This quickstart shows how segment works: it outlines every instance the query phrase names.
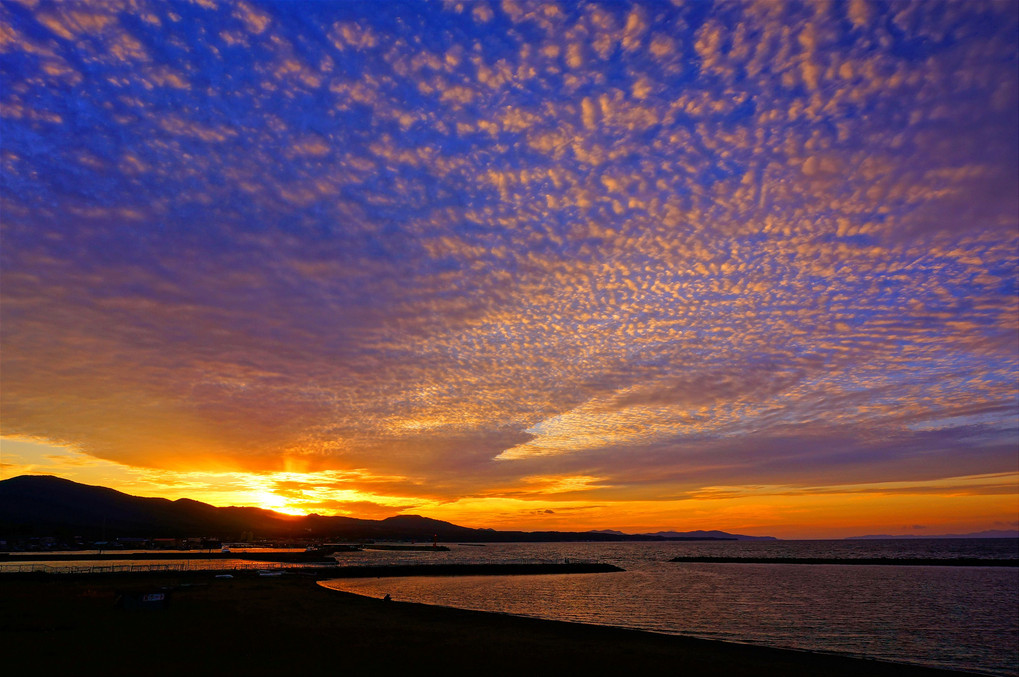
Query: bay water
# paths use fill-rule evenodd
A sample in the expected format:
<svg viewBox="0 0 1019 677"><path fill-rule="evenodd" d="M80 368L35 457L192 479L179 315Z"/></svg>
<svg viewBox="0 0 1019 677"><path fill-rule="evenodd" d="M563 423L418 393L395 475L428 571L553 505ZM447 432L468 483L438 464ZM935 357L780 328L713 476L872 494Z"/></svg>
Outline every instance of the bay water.
<svg viewBox="0 0 1019 677"><path fill-rule="evenodd" d="M667 561L676 556L860 558L966 558L1003 559L1019 557L1019 539L918 539L861 541L711 541L656 543L570 543L451 545L448 552L363 551L336 555L340 565L435 563L481 563L593 561L618 565L624 572L592 574L335 579L322 583L327 587L368 596L485 611L612 626L793 649L835 653L994 675L1019 675L1019 569L1012 567L898 566L831 564L680 563Z"/></svg>

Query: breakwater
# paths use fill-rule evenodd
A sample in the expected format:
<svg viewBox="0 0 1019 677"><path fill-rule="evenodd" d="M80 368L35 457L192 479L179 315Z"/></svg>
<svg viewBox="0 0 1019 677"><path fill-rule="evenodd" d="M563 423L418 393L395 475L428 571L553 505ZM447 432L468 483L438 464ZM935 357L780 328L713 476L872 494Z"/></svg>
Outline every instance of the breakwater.
<svg viewBox="0 0 1019 677"><path fill-rule="evenodd" d="M236 557L215 565L206 564L209 558L191 558L161 563L158 558L136 559L121 557L107 561L83 561L80 566L64 564L52 566L40 560L21 562L4 562L0 570L0 576L8 580L18 574L141 574L146 573L203 574L266 571L290 571L318 577L339 578L374 578L424 576L529 575L620 572L625 570L612 565L588 562L540 562L532 563L365 565L339 566L331 558L327 563L311 562L291 562L239 561ZM224 558L214 557L212 561Z"/></svg>
<svg viewBox="0 0 1019 677"><path fill-rule="evenodd" d="M409 576L460 576L483 575L525 575L548 574L601 573L625 571L611 564L584 562L569 563L516 563L494 564L429 564L346 566L321 570L322 574L334 578L402 577Z"/></svg>
<svg viewBox="0 0 1019 677"><path fill-rule="evenodd" d="M799 564L860 565L934 566L962 566L1019 567L1019 559L967 558L813 558L791 557L724 557L702 556L679 556L669 560L669 562L735 564Z"/></svg>
<svg viewBox="0 0 1019 677"><path fill-rule="evenodd" d="M366 544L360 547L365 550L405 551L434 552L445 552L450 550L450 547L435 545L403 545L381 544Z"/></svg>

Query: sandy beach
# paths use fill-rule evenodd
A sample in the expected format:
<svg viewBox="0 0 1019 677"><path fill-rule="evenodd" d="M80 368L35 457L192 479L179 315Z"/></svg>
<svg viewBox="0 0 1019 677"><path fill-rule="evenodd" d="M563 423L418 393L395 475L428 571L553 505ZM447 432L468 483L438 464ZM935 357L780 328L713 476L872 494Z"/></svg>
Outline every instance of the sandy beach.
<svg viewBox="0 0 1019 677"><path fill-rule="evenodd" d="M961 674L904 665L671 636L606 627L539 620L360 597L319 587L313 576L293 575L262 577L251 574L221 580L207 573L183 575L46 576L11 575L0 578L0 653L4 669L15 675L302 675L331 673L449 675L604 675L637 674L728 675L812 675L925 676ZM137 600L137 594L168 591L166 608L126 608L116 603L119 596Z"/></svg>

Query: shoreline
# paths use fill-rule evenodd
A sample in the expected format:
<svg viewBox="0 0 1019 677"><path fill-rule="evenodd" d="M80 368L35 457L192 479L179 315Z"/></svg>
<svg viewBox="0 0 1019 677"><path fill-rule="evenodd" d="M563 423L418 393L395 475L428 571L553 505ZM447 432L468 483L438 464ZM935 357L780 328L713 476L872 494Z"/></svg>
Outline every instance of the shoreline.
<svg viewBox="0 0 1019 677"><path fill-rule="evenodd" d="M321 575L293 573L277 577L239 574L230 579L218 579L206 572L182 575L104 574L90 576L29 574L0 577L0 632L6 664L18 675L163 675L303 675L337 669L357 674L406 672L448 675L674 674L679 669L686 675L804 676L945 677L970 673L822 653L702 639L607 626L591 625L372 598L318 586ZM166 595L165 609L117 608L118 594L132 599L159 591Z"/></svg>
<svg viewBox="0 0 1019 677"><path fill-rule="evenodd" d="M608 625L548 619L537 616L529 616L493 611L485 611L417 602L387 602L390 604L402 604L467 613L532 621L570 627L595 629L612 632L629 633L676 640L682 643L703 643L701 648L722 649L726 647L737 647L781 654L789 654L857 663L862 672L843 673L837 666L833 671L831 666L823 666L829 675L855 674L878 675L896 675L921 677L938 675L959 677L985 675L982 673L927 666L917 663L895 662L835 652L787 647L775 647L747 642L703 638L690 635L676 634ZM347 595L367 600L386 602L371 596L320 586L324 589L336 594ZM759 666L756 674L767 675L772 674L767 666ZM822 665L812 666L812 670L821 670ZM800 674L794 671L786 674Z"/></svg>
<svg viewBox="0 0 1019 677"><path fill-rule="evenodd" d="M119 553L115 551L100 554L61 553L53 554L43 552L35 553L0 553L0 564L17 564L33 562L107 561L112 562L135 561L190 560L238 560L287 563L324 562L334 561L332 558L319 553L295 552L260 552L256 553L242 552L233 553L225 552L175 552Z"/></svg>

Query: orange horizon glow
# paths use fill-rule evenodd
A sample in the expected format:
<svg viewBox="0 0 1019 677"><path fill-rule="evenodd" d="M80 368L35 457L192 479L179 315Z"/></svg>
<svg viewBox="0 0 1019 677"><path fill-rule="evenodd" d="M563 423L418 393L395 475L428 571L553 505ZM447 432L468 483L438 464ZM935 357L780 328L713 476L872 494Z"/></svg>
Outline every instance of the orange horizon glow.
<svg viewBox="0 0 1019 677"><path fill-rule="evenodd" d="M313 514L379 519L400 514L417 514L471 528L529 531L579 531L610 529L631 533L707 530L791 539L825 539L880 534L896 535L957 534L1016 529L1019 510L1019 472L922 482L895 482L818 487L705 487L678 501L624 500L585 501L577 496L593 483L590 478L533 478L527 483L544 487L547 492L525 499L494 495L469 497L448 501L404 495L385 495L357 488L356 473L308 472L167 471L142 468L85 458L78 451L32 441L0 438L4 459L0 480L23 474L51 474L83 483L104 486L134 495L172 499L187 498L218 506L258 507L293 516ZM347 507L324 508L325 503L343 504ZM335 488L336 482L346 482L351 488Z"/></svg>

